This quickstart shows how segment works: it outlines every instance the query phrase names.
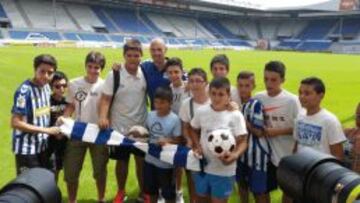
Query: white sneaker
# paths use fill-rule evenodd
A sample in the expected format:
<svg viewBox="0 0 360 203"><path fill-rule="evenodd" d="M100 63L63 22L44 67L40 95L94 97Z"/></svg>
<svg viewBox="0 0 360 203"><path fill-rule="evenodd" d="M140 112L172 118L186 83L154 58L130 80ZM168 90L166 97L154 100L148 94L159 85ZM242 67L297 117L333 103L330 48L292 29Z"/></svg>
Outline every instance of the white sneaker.
<svg viewBox="0 0 360 203"><path fill-rule="evenodd" d="M176 203L184 203L183 192L181 191L177 191L176 194Z"/></svg>
<svg viewBox="0 0 360 203"><path fill-rule="evenodd" d="M159 194L158 199L158 203L165 203L165 199L163 198L161 194Z"/></svg>

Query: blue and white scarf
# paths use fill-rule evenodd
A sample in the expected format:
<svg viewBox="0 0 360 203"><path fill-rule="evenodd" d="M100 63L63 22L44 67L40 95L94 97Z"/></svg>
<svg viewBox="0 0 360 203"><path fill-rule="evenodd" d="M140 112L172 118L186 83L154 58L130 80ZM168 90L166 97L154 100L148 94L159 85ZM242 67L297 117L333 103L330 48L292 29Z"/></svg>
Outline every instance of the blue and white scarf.
<svg viewBox="0 0 360 203"><path fill-rule="evenodd" d="M118 132L111 129L100 130L96 124L93 124L75 121L71 119L64 118L62 119L63 123L60 127L62 134L63 134L71 139L100 145L117 146L122 146L135 147L141 150L146 153L151 155L163 161L171 164L175 167L183 167L189 170L196 171L202 171L204 162L196 157L191 149L187 147L179 145L168 144L163 146L148 143L138 142L128 138L122 134Z"/></svg>

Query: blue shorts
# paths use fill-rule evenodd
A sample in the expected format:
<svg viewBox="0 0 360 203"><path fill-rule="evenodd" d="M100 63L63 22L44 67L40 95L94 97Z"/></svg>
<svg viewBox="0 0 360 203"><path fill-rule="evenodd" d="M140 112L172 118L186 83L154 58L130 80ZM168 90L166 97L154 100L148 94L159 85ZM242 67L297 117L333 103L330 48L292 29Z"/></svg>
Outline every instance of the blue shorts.
<svg viewBox="0 0 360 203"><path fill-rule="evenodd" d="M233 189L233 186L235 181L235 177L233 176L228 177L224 176L219 176L205 173L195 172L192 175L197 195L202 196L209 196L214 197L220 199L224 199L228 198L231 194Z"/></svg>
<svg viewBox="0 0 360 203"><path fill-rule="evenodd" d="M266 171L257 170L253 168L251 168L247 165L239 161L238 160L237 166L236 179L240 186L243 187L248 187L251 192L256 195L260 194L267 193L277 188L276 173L276 168L271 167L273 166L268 166Z"/></svg>
<svg viewBox="0 0 360 203"><path fill-rule="evenodd" d="M176 198L176 192L175 169L173 168L167 169L161 168L144 161L144 167L143 171L144 177L143 175L144 181L144 191L146 194L153 195L158 195L159 191L160 190L161 190L161 194L165 200L175 200Z"/></svg>

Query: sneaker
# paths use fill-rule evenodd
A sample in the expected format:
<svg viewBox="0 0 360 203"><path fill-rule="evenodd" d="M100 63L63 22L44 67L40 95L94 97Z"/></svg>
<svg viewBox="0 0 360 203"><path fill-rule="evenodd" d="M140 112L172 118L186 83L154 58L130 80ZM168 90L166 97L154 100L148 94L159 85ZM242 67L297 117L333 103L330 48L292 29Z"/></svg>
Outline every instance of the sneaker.
<svg viewBox="0 0 360 203"><path fill-rule="evenodd" d="M161 194L159 194L158 198L158 202L156 203L165 203L165 199L163 198Z"/></svg>
<svg viewBox="0 0 360 203"><path fill-rule="evenodd" d="M184 203L183 192L181 191L177 191L176 194L176 203Z"/></svg>
<svg viewBox="0 0 360 203"><path fill-rule="evenodd" d="M125 200L126 202L127 196L125 196L125 192L123 191L118 191L113 201L113 203L124 203Z"/></svg>

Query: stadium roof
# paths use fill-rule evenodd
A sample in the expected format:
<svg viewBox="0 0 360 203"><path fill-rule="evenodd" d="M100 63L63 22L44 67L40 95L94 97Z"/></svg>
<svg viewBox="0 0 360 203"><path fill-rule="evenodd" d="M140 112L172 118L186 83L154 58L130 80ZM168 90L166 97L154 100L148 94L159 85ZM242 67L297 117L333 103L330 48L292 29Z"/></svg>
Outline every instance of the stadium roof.
<svg viewBox="0 0 360 203"><path fill-rule="evenodd" d="M252 9L257 10L270 11L274 11L305 10L309 10L338 11L341 0L197 0L203 2L213 3L221 5L231 6Z"/></svg>

